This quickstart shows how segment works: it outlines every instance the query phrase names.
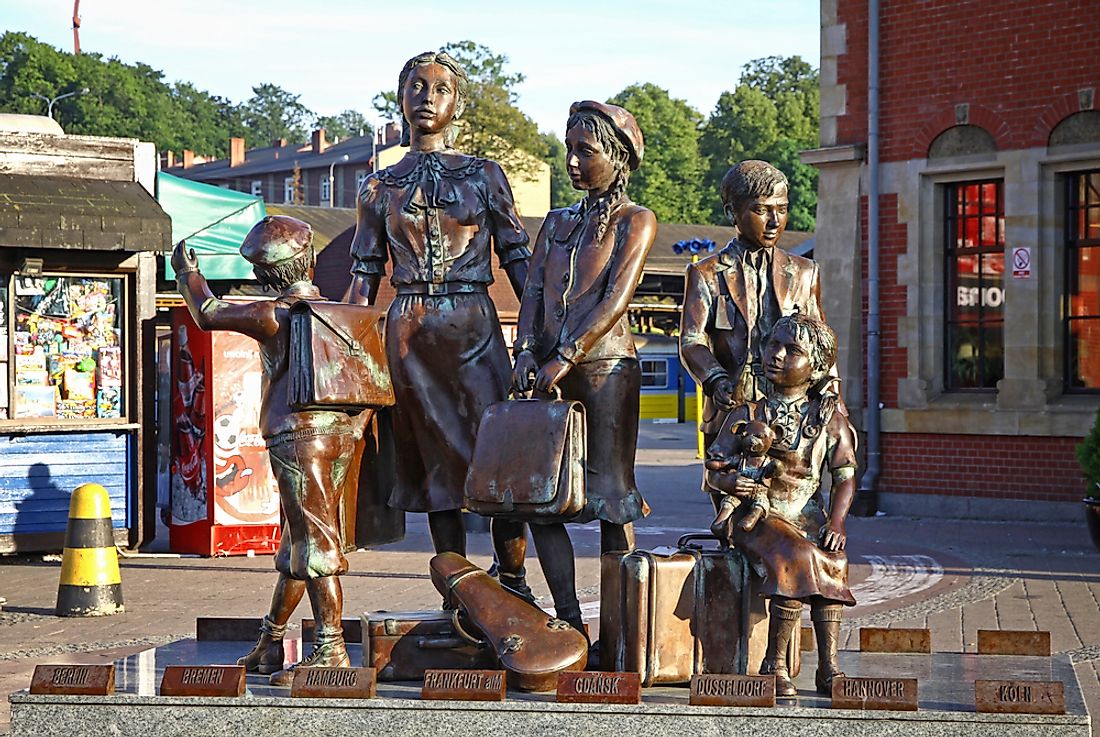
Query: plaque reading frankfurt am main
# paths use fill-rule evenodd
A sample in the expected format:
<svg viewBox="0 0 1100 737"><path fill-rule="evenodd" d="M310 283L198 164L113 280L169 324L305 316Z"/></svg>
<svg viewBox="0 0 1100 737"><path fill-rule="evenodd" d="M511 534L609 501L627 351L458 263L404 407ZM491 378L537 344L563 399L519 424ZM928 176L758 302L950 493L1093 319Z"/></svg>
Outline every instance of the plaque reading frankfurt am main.
<svg viewBox="0 0 1100 737"><path fill-rule="evenodd" d="M425 700L503 701L506 693L506 672L502 670L458 670L430 669L425 672L421 696Z"/></svg>
<svg viewBox="0 0 1100 737"><path fill-rule="evenodd" d="M1065 714L1065 691L1063 682L1018 680L976 680L975 685L976 712L991 713Z"/></svg>
<svg viewBox="0 0 1100 737"><path fill-rule="evenodd" d="M704 674L691 676L689 704L707 706L732 706L775 707L775 676L729 675Z"/></svg>
<svg viewBox="0 0 1100 737"><path fill-rule="evenodd" d="M100 665L39 665L35 668L30 689L30 694L93 695L112 695L115 690L115 668L111 663Z"/></svg>
<svg viewBox="0 0 1100 737"><path fill-rule="evenodd" d="M586 703L635 704L640 703L640 675L635 672L595 672L567 671L559 674L555 701L565 703Z"/></svg>
<svg viewBox="0 0 1100 737"><path fill-rule="evenodd" d="M291 689L291 697L367 699L375 697L375 668L323 667L302 667L295 669Z"/></svg>
<svg viewBox="0 0 1100 737"><path fill-rule="evenodd" d="M832 708L843 709L916 711L918 707L917 694L917 678L860 678L836 677L832 685Z"/></svg>
<svg viewBox="0 0 1100 737"><path fill-rule="evenodd" d="M161 684L160 695L167 696L233 697L243 695L245 688L245 666L166 666Z"/></svg>

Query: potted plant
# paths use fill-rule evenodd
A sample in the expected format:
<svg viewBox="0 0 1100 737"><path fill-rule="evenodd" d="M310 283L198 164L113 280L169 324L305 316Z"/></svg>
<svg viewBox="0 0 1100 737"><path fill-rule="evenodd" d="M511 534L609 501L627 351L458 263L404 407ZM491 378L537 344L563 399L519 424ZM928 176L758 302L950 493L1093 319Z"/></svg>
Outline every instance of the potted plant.
<svg viewBox="0 0 1100 737"><path fill-rule="evenodd" d="M1076 451L1078 459L1087 481L1086 496L1084 500L1086 520L1093 543L1100 551L1100 412L1098 412L1095 424L1082 443L1077 446Z"/></svg>

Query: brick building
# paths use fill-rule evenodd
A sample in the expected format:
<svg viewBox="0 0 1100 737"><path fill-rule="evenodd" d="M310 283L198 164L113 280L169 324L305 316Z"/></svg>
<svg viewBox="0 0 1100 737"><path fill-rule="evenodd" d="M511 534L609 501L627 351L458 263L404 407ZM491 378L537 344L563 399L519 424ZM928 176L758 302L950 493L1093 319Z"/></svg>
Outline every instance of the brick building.
<svg viewBox="0 0 1100 737"><path fill-rule="evenodd" d="M842 342L839 365L852 415L863 430L875 429L867 407L870 255L877 234L881 332L879 370L881 473L863 483L864 499L887 511L953 515L1073 516L1085 485L1072 451L1093 422L1100 400L1100 109L1100 19L1081 0L1005 0L1001 2L821 0L821 148L802 155L820 171L815 257L822 267L825 309ZM877 232L869 228L870 195L878 184ZM877 40L870 14L878 11Z"/></svg>

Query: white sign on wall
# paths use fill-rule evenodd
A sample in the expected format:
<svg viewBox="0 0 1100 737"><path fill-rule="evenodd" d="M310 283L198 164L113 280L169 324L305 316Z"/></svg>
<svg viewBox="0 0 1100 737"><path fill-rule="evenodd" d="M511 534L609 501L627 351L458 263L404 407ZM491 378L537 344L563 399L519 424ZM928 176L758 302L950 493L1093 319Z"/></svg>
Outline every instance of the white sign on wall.
<svg viewBox="0 0 1100 737"><path fill-rule="evenodd" d="M1014 278L1019 279L1028 279L1031 275L1031 255L1029 247L1015 247L1012 252L1012 273Z"/></svg>

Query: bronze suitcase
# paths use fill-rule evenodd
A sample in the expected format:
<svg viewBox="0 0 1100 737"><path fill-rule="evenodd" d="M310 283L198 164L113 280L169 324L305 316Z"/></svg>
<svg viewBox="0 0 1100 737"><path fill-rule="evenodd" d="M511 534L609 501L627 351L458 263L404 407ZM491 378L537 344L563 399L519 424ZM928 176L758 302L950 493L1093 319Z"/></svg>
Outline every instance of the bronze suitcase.
<svg viewBox="0 0 1100 737"><path fill-rule="evenodd" d="M465 508L478 514L532 520L569 520L585 507L586 431L584 408L580 402L559 400L519 399L492 404L486 409L480 422L474 453L465 486Z"/></svg>
<svg viewBox="0 0 1100 737"><path fill-rule="evenodd" d="M456 612L445 611L391 612L366 612L362 617L366 635L363 650L363 667L376 668L376 677L380 681L422 680L426 669L497 669L499 665L493 649L460 621L456 627Z"/></svg>
<svg viewBox="0 0 1100 737"><path fill-rule="evenodd" d="M356 414L366 408L392 406L395 400L384 348L383 335L384 313L380 308L340 303L303 300L290 307L289 403L292 409L300 411L321 410L339 411Z"/></svg>
<svg viewBox="0 0 1100 737"><path fill-rule="evenodd" d="M754 595L749 566L740 553L729 550L704 550L696 541L717 539L709 534L683 536L674 550L603 554L601 565L601 669L640 673L644 687L662 683L686 683L695 674L756 674L766 649L767 617L763 599ZM798 638L792 638L796 658Z"/></svg>

